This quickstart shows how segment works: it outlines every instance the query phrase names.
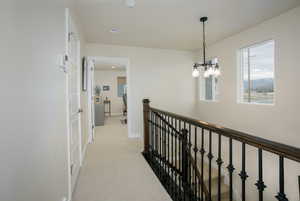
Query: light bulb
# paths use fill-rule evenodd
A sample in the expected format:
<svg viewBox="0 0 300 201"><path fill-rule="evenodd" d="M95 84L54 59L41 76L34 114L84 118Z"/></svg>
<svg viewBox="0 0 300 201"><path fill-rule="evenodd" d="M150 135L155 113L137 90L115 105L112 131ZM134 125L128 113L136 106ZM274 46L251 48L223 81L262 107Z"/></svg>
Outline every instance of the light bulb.
<svg viewBox="0 0 300 201"><path fill-rule="evenodd" d="M209 77L211 74L212 76L214 72L212 67L208 67L210 68L207 70Z"/></svg>
<svg viewBox="0 0 300 201"><path fill-rule="evenodd" d="M207 78L210 76L208 71L207 69L204 73L204 77Z"/></svg>
<svg viewBox="0 0 300 201"><path fill-rule="evenodd" d="M197 68L194 68L193 72L192 73L193 78L194 77L198 77L200 74Z"/></svg>
<svg viewBox="0 0 300 201"><path fill-rule="evenodd" d="M214 74L216 77L220 76L221 72L220 72L219 68L216 68L214 72Z"/></svg>

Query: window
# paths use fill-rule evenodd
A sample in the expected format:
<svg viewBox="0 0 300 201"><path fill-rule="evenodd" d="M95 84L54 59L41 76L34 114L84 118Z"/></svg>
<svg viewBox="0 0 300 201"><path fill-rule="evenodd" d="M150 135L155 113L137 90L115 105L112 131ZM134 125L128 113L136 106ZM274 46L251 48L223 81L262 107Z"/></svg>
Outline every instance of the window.
<svg viewBox="0 0 300 201"><path fill-rule="evenodd" d="M218 78L214 76L204 77L204 69L201 69L200 75L200 100L207 101L217 101L219 96L218 83ZM213 59L207 62L218 63L218 59L216 58Z"/></svg>
<svg viewBox="0 0 300 201"><path fill-rule="evenodd" d="M117 93L118 97L123 97L124 94L126 94L126 77L117 77L117 82L118 88Z"/></svg>
<svg viewBox="0 0 300 201"><path fill-rule="evenodd" d="M274 48L275 44L273 40L265 42L252 46L244 48L240 50L240 66L239 93L239 101L243 103L251 103L274 104Z"/></svg>

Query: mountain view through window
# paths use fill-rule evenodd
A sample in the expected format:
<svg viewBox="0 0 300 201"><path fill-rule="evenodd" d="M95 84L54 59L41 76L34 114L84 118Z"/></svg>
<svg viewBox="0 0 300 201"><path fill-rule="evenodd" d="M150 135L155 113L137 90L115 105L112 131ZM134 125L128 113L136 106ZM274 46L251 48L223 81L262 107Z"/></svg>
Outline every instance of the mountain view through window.
<svg viewBox="0 0 300 201"><path fill-rule="evenodd" d="M241 49L241 68L242 76L241 83L242 81L241 98L240 96L242 102L251 103L257 103L270 104L274 103L274 41L269 41L260 44L245 48Z"/></svg>

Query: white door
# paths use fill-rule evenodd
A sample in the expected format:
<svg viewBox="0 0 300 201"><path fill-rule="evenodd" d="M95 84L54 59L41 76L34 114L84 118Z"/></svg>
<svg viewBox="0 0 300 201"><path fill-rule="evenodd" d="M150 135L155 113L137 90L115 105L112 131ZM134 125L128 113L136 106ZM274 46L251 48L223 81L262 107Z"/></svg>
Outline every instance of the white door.
<svg viewBox="0 0 300 201"><path fill-rule="evenodd" d="M68 34L67 57L68 55L67 64L68 86L68 90L69 122L69 163L70 167L69 176L69 185L70 195L74 190L77 178L79 173L81 157L81 120L80 97L80 42L76 32L75 27L69 15L68 17L68 28L67 30Z"/></svg>

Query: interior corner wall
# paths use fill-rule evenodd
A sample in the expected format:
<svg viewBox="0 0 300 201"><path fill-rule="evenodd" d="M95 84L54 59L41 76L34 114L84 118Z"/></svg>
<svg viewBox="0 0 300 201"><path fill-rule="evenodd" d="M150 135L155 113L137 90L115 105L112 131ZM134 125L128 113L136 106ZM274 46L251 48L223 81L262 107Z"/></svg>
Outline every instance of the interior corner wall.
<svg viewBox="0 0 300 201"><path fill-rule="evenodd" d="M300 6L279 16L264 22L247 30L212 45L208 46L208 57L217 57L221 68L222 74L220 78L220 100L217 102L208 102L200 101L198 96L196 99L196 115L199 119L249 133L261 137L286 144L299 147L300 138L299 131L300 127L299 110L300 106L299 81L299 76L300 72L299 63L300 31ZM243 104L237 103L237 52L240 48L271 39L275 40L275 106L249 104ZM275 195L278 191L278 157L274 157L269 154L264 152L264 178L265 182L268 187L264 194L266 200L273 200ZM250 176L247 180L247 196L250 201L257 197L257 188L253 185L257 179L257 150L247 146L247 171ZM299 165L286 159L286 185L286 189L289 200L299 200L299 192L297 181L297 175L300 175L300 170ZM236 190L240 193L240 179L238 175L241 167L240 144L236 143L234 152L236 155L234 159L236 168L235 175ZM228 142L224 140L223 150L227 150ZM224 153L223 161L228 161ZM202 55L197 52L197 56ZM217 138L213 141L217 142Z"/></svg>
<svg viewBox="0 0 300 201"><path fill-rule="evenodd" d="M0 6L0 22L1 26L0 49L1 64L0 83L1 96L0 137L1 144L0 171L0 200L7 201L60 201L68 195L67 157L66 96L66 75L58 68L58 56L65 53L65 5L60 1L9 1L3 0Z"/></svg>
<svg viewBox="0 0 300 201"><path fill-rule="evenodd" d="M193 56L192 52L184 51L157 49L134 47L121 46L97 44L87 44L86 51L87 55L92 56L119 57L127 57L130 61L127 74L128 94L128 111L129 119L131 119L131 125L128 125L130 129L129 137L142 137L143 133L142 98L149 98L151 101L151 105L162 109L184 114L190 114L194 101L194 81L191 76L191 70L193 63Z"/></svg>

